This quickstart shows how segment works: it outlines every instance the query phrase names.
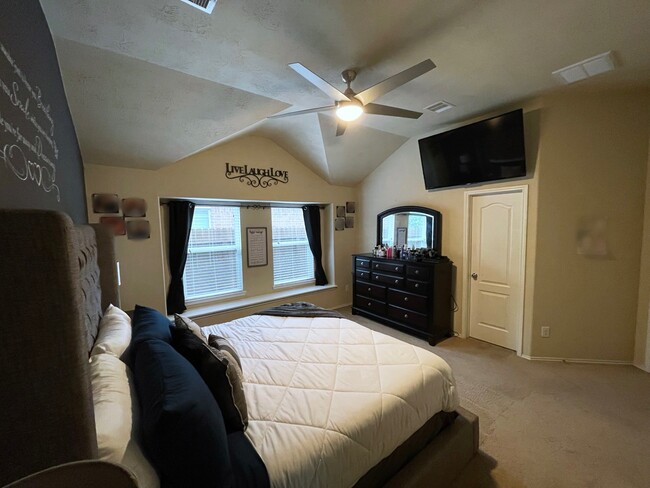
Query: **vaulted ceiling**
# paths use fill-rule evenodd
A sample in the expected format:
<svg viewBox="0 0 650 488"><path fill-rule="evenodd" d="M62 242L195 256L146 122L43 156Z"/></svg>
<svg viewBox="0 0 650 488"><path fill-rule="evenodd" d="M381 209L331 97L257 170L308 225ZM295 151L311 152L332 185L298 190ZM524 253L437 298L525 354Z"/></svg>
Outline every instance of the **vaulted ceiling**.
<svg viewBox="0 0 650 488"><path fill-rule="evenodd" d="M40 0L54 36L62 72L84 159L88 163L156 169L241 134L268 136L330 183L354 186L409 138L557 87L552 71L608 50L614 50L620 69L580 83L588 85L650 82L650 8L647 0L454 0L219 0L211 16L177 0ZM276 113L329 105L332 100L286 66L289 62L300 62L342 90L341 70L357 68L356 92L430 57L438 68L378 99L378 103L419 111L440 99L457 106L441 114L426 111L419 121L365 114L342 137L335 137L335 120L329 112L269 120L265 118Z"/></svg>

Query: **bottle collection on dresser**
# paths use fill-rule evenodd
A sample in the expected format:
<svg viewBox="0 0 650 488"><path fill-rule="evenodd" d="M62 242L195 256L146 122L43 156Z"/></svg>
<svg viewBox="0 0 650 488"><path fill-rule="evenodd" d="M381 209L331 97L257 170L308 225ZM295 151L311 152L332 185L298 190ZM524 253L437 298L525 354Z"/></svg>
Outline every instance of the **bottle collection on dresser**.
<svg viewBox="0 0 650 488"><path fill-rule="evenodd" d="M452 263L447 257L439 255L440 245L440 213L431 210L429 214L438 219L437 223L426 225L427 229L437 229L436 235L428 237L433 247L423 248L408 247L405 243L398 245L396 243L378 244L371 253L353 255L353 302L352 313L362 315L394 328L425 339L432 345L453 335L452 318ZM388 211L382 213L378 219L378 236L391 235L393 226L387 231L381 227ZM419 207L408 207L413 222L426 210ZM395 212L404 212L404 207L398 207ZM417 227L410 232L415 235Z"/></svg>

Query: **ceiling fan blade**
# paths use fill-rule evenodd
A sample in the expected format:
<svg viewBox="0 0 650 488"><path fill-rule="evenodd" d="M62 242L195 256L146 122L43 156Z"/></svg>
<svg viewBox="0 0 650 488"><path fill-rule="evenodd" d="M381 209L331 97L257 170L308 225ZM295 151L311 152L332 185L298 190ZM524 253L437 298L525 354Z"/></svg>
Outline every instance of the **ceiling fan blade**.
<svg viewBox="0 0 650 488"><path fill-rule="evenodd" d="M322 107L302 110L298 111L291 112L278 114L267 117L268 118L280 118L298 115L310 113L321 112L330 110L334 110L337 106L325 106L327 107Z"/></svg>
<svg viewBox="0 0 650 488"><path fill-rule="evenodd" d="M412 80L437 67L430 59L424 61L389 78L357 94L356 96L365 106L383 95Z"/></svg>
<svg viewBox="0 0 650 488"><path fill-rule="evenodd" d="M399 108L372 103L370 103L364 106L364 112L368 114L382 115L400 117L413 119L417 119L424 114L417 112Z"/></svg>
<svg viewBox="0 0 650 488"><path fill-rule="evenodd" d="M343 135L347 129L348 123L340 120L337 121L337 126L336 135L337 137Z"/></svg>
<svg viewBox="0 0 650 488"><path fill-rule="evenodd" d="M300 63L292 63L288 65L295 71L326 94L335 101L349 101L350 99L343 93L318 76Z"/></svg>

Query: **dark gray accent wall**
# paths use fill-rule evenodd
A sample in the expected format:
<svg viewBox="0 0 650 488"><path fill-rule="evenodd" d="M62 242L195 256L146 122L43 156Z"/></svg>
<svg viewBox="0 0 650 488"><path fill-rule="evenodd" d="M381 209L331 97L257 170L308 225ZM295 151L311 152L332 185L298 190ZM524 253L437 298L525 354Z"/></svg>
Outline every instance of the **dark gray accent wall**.
<svg viewBox="0 0 650 488"><path fill-rule="evenodd" d="M0 208L27 208L59 210L68 213L76 223L85 223L87 218L82 160L60 73L56 52L48 25L38 0L2 0L0 11Z"/></svg>

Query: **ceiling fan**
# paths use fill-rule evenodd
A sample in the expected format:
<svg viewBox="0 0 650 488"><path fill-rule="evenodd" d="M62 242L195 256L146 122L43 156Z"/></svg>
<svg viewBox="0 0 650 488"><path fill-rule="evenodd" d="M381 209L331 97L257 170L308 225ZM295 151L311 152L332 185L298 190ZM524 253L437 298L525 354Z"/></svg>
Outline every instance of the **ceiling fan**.
<svg viewBox="0 0 650 488"><path fill-rule="evenodd" d="M423 113L374 103L376 99L431 70L437 66L429 59L428 59L378 83L358 93L354 92L350 86L355 79L357 74L355 70L351 69L344 70L341 74L343 81L348 85L344 93L340 91L300 63L292 63L288 66L329 96L334 100L334 105L297 111L275 115L268 118L279 118L323 111L335 110L338 118L336 136L343 135L349 122L356 120L362 113L418 119Z"/></svg>

